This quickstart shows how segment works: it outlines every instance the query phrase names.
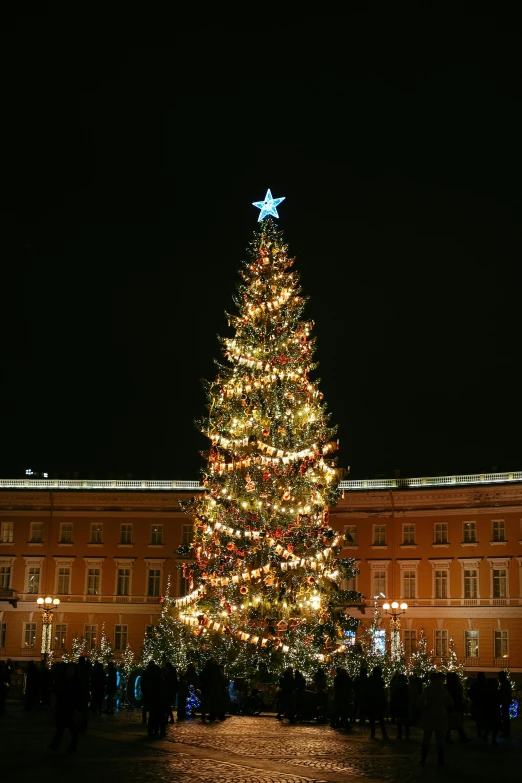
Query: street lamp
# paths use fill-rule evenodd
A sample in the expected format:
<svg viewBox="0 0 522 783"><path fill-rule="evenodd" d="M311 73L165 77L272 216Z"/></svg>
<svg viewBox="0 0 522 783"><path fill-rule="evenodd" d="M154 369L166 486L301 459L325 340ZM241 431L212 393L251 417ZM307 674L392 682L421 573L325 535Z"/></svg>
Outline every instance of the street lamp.
<svg viewBox="0 0 522 783"><path fill-rule="evenodd" d="M394 659L400 656L400 629L401 627L400 616L406 613L409 604L403 602L399 605L398 601L392 601L391 604L386 601L383 605L383 609L386 614L390 613L390 628L391 650L391 654Z"/></svg>
<svg viewBox="0 0 522 783"><path fill-rule="evenodd" d="M42 633L41 654L42 652L44 663L51 650L53 611L60 603L60 599L48 596L44 598L40 596L37 600L37 603L42 610Z"/></svg>

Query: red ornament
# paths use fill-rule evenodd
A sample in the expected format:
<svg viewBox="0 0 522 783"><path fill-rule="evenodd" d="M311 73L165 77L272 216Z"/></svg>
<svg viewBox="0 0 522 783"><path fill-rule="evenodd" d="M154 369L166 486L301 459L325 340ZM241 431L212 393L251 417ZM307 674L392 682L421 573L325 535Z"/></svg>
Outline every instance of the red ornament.
<svg viewBox="0 0 522 783"><path fill-rule="evenodd" d="M291 554L294 550L294 547L292 543L288 543L287 548L287 549Z"/></svg>
<svg viewBox="0 0 522 783"><path fill-rule="evenodd" d="M262 480L266 482L267 480L268 482L270 478L270 474L268 471L264 471L262 475Z"/></svg>

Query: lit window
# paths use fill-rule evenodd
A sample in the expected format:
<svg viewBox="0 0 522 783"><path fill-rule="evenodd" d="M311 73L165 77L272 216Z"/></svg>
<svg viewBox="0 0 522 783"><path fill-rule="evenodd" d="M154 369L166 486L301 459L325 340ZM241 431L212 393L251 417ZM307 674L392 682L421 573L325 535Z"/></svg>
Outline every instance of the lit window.
<svg viewBox="0 0 522 783"><path fill-rule="evenodd" d="M356 639L356 632L352 630L346 630L345 632L344 630L344 635L345 645L350 646L351 646L355 645Z"/></svg>
<svg viewBox="0 0 522 783"><path fill-rule="evenodd" d="M415 545L415 524L404 524L403 527L403 545Z"/></svg>
<svg viewBox="0 0 522 783"><path fill-rule="evenodd" d="M58 567L57 593L64 595L69 594L70 590L70 567Z"/></svg>
<svg viewBox="0 0 522 783"><path fill-rule="evenodd" d="M501 542L505 541L505 524L504 520L493 520L492 525L492 540L496 542Z"/></svg>
<svg viewBox="0 0 522 783"><path fill-rule="evenodd" d="M477 569L464 569L464 599L476 599L478 596L478 573Z"/></svg>
<svg viewBox="0 0 522 783"><path fill-rule="evenodd" d="M386 631L382 629L378 629L374 631L373 642L374 652L380 654L384 655L386 651Z"/></svg>
<svg viewBox="0 0 522 783"><path fill-rule="evenodd" d="M476 522L472 521L473 522L463 522L463 543L476 543L477 539L476 538Z"/></svg>
<svg viewBox="0 0 522 783"><path fill-rule="evenodd" d="M357 525L348 525L350 526L345 526L344 533L345 538L347 546L357 546Z"/></svg>
<svg viewBox="0 0 522 783"><path fill-rule="evenodd" d="M403 582L403 597L406 599L416 599L416 571L413 569L409 570L403 570L402 574Z"/></svg>
<svg viewBox="0 0 522 783"><path fill-rule="evenodd" d="M130 580L131 572L130 568L119 568L117 574L117 596L126 596L130 595Z"/></svg>
<svg viewBox="0 0 522 783"><path fill-rule="evenodd" d="M35 594L39 593L40 577L40 566L31 566L28 568L27 591L30 594Z"/></svg>
<svg viewBox="0 0 522 783"><path fill-rule="evenodd" d="M509 653L508 648L508 630L494 630L494 640L495 658L504 658L508 657Z"/></svg>
<svg viewBox="0 0 522 783"><path fill-rule="evenodd" d="M30 543L42 543L43 539L43 522L32 522L30 529Z"/></svg>
<svg viewBox="0 0 522 783"><path fill-rule="evenodd" d="M435 523L434 530L434 544L448 544L448 527L447 523Z"/></svg>
<svg viewBox="0 0 522 783"><path fill-rule="evenodd" d="M24 623L23 628L23 648L34 648L36 644L36 623Z"/></svg>
<svg viewBox="0 0 522 783"><path fill-rule="evenodd" d="M126 524L121 524L120 529L120 543L128 545L132 543L132 524Z"/></svg>
<svg viewBox="0 0 522 783"><path fill-rule="evenodd" d="M465 654L467 658L475 658L479 656L479 632L476 630L465 631Z"/></svg>
<svg viewBox="0 0 522 783"><path fill-rule="evenodd" d="M500 569L493 569L493 598L502 599L507 597L507 570L502 568Z"/></svg>
<svg viewBox="0 0 522 783"><path fill-rule="evenodd" d="M73 537L73 525L70 523L62 523L60 526L60 536L59 543L72 543Z"/></svg>
<svg viewBox="0 0 522 783"><path fill-rule="evenodd" d="M373 525L373 546L379 546L386 544L386 525Z"/></svg>
<svg viewBox="0 0 522 783"><path fill-rule="evenodd" d="M151 545L162 545L163 541L163 525L153 525L151 528Z"/></svg>
<svg viewBox="0 0 522 783"><path fill-rule="evenodd" d="M373 573L373 595L376 596L380 594L386 595L386 570L376 570L371 573Z"/></svg>
<svg viewBox="0 0 522 783"><path fill-rule="evenodd" d="M11 521L2 521L0 525L0 543L13 543L14 537L14 523Z"/></svg>
<svg viewBox="0 0 522 783"><path fill-rule="evenodd" d="M87 595L99 595L100 591L100 586L101 572L99 568L89 568L87 575Z"/></svg>
<svg viewBox="0 0 522 783"><path fill-rule="evenodd" d="M85 625L85 629L84 636L86 644L86 650L91 650L95 649L97 640L97 625Z"/></svg>
<svg viewBox="0 0 522 783"><path fill-rule="evenodd" d="M0 566L0 589L10 589L11 567L9 566Z"/></svg>
<svg viewBox="0 0 522 783"><path fill-rule="evenodd" d="M148 596L152 597L160 595L160 583L161 573L160 569L149 569L148 580Z"/></svg>
<svg viewBox="0 0 522 783"><path fill-rule="evenodd" d="M403 640L405 656L408 660L416 650L417 640L416 630L410 629L405 629L403 632Z"/></svg>
<svg viewBox="0 0 522 783"><path fill-rule="evenodd" d="M54 642L53 649L58 650L65 650L66 648L67 625L65 624L59 623L54 626Z"/></svg>
<svg viewBox="0 0 522 783"><path fill-rule="evenodd" d="M434 630L435 652L435 656L440 658L444 658L448 656L449 645L448 640L448 630Z"/></svg>
<svg viewBox="0 0 522 783"><path fill-rule="evenodd" d="M127 635L128 625L115 625L115 651L124 651L127 646Z"/></svg>
<svg viewBox="0 0 522 783"><path fill-rule="evenodd" d="M440 599L446 599L448 596L448 572L445 568L440 570L435 570L435 576L434 574L435 584L435 598Z"/></svg>
<svg viewBox="0 0 522 783"><path fill-rule="evenodd" d="M95 544L101 544L103 541L103 525L100 523L92 523L91 526L91 536L90 543Z"/></svg>

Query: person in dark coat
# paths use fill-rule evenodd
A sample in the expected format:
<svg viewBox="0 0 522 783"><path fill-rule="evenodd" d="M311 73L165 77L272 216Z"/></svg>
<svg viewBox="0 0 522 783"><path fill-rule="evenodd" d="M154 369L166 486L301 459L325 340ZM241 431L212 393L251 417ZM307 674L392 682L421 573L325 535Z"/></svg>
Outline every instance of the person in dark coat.
<svg viewBox="0 0 522 783"><path fill-rule="evenodd" d="M363 724L368 714L368 672L365 667L361 667L359 675L354 679L354 723L358 716L360 724Z"/></svg>
<svg viewBox="0 0 522 783"><path fill-rule="evenodd" d="M91 677L91 710L94 715L100 715L102 712L105 693L105 682L106 678L103 666L101 662L96 662L94 665Z"/></svg>
<svg viewBox="0 0 522 783"><path fill-rule="evenodd" d="M388 739L385 722L386 709L387 703L385 685L382 675L382 668L378 666L373 669L371 676L368 679L368 711L370 726L370 735L373 740L375 737L375 728L377 722L380 728L383 741Z"/></svg>
<svg viewBox="0 0 522 783"><path fill-rule="evenodd" d="M218 664L215 659L210 659L205 665L199 677L201 694L201 710L202 722L205 723L207 719L211 722L215 720L219 712L222 711L220 704L222 700L223 678Z"/></svg>
<svg viewBox="0 0 522 783"><path fill-rule="evenodd" d="M168 660L165 664L164 674L165 684L169 705L168 716L169 714L169 723L173 724L174 722L173 706L175 705L178 688L178 680L176 668Z"/></svg>
<svg viewBox="0 0 522 783"><path fill-rule="evenodd" d="M493 678L486 679L485 698L485 721L483 738L486 743L490 731L492 735L492 744L496 746L498 733L501 723L501 695L499 690L497 681Z"/></svg>
<svg viewBox="0 0 522 783"><path fill-rule="evenodd" d="M420 723L423 730L421 764L425 764L432 735L435 733L439 765L444 764L444 737L449 725L449 715L453 710L453 701L444 684L444 676L438 672L430 672L430 682L423 692L421 699L421 718Z"/></svg>
<svg viewBox="0 0 522 783"><path fill-rule="evenodd" d="M78 737L81 726L82 712L84 705L84 692L82 679L78 674L76 665L71 663L63 663L59 665L54 685L56 696L56 708L55 712L56 724L56 730L53 738L48 748L54 751L58 751L64 733L67 728L70 734L70 741L67 753L71 753L77 750Z"/></svg>
<svg viewBox="0 0 522 783"><path fill-rule="evenodd" d="M460 740L463 744L469 740L464 731L463 725L464 715L464 698L463 689L457 672L448 672L446 676L446 687L452 698L454 707L453 712L450 716L449 727L446 733L446 742L451 743L451 730L457 730L459 735Z"/></svg>
<svg viewBox="0 0 522 783"><path fill-rule="evenodd" d="M29 661L26 677L25 696L25 710L31 710L36 709L39 703L40 689L40 683L39 672L35 662L33 661Z"/></svg>
<svg viewBox="0 0 522 783"><path fill-rule="evenodd" d="M512 699L512 689L505 671L501 671L498 676L499 690L500 694L501 716L501 722L503 737L508 738L510 735L510 721L509 710Z"/></svg>
<svg viewBox="0 0 522 783"><path fill-rule="evenodd" d="M331 728L337 728L350 729L351 708L353 697L353 687L351 679L345 668L337 668L334 680L334 710L331 723Z"/></svg>
<svg viewBox="0 0 522 783"><path fill-rule="evenodd" d="M4 661L0 661L0 715L5 712L5 705L10 685L9 686L7 667L6 663Z"/></svg>
<svg viewBox="0 0 522 783"><path fill-rule="evenodd" d="M168 709L168 696L160 668L152 661L150 661L142 677L141 683L144 703L149 714L147 732L150 739L158 736L162 738L166 736L167 717Z"/></svg>
<svg viewBox="0 0 522 783"><path fill-rule="evenodd" d="M291 723L295 722L295 683L293 670L290 666L284 672L280 680L278 699L278 710L277 719L281 719L283 715L287 717Z"/></svg>
<svg viewBox="0 0 522 783"><path fill-rule="evenodd" d="M114 715L114 702L117 689L117 671L114 662L109 661L106 682L107 704L106 714L110 715Z"/></svg>
<svg viewBox="0 0 522 783"><path fill-rule="evenodd" d="M410 691L407 677L404 673L399 673L392 684L390 696L390 713L394 716L397 726L397 739L403 739L403 729L404 731L405 740L409 740L410 724Z"/></svg>
<svg viewBox="0 0 522 783"><path fill-rule="evenodd" d="M484 732L486 716L485 708L486 688L486 676L484 672L478 672L476 679L471 685L469 690L469 694L471 702L471 713L476 723L477 733L478 738L482 738Z"/></svg>

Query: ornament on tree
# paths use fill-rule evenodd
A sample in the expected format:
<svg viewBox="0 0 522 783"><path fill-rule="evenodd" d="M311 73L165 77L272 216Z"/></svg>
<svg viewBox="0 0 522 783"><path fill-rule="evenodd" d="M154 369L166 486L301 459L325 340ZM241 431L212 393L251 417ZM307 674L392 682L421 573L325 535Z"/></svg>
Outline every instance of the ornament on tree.
<svg viewBox="0 0 522 783"><path fill-rule="evenodd" d="M246 478L246 485L245 487L247 492L251 492L255 490L255 485L250 476L251 475L247 473Z"/></svg>

